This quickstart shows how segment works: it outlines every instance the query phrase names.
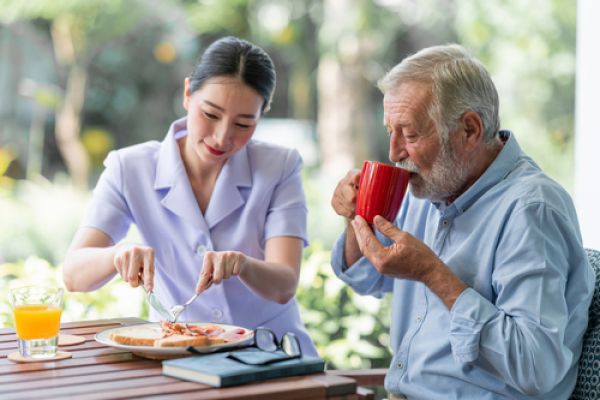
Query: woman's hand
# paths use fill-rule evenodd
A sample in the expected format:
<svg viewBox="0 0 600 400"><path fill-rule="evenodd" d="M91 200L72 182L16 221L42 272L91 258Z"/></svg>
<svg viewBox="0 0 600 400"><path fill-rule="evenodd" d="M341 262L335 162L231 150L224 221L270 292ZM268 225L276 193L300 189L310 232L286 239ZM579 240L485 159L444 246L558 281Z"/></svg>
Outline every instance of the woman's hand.
<svg viewBox="0 0 600 400"><path fill-rule="evenodd" d="M153 290L154 265L154 251L152 247L140 245L124 243L118 245L113 259L114 267L121 276L124 281L128 283L133 287L138 287L141 281L144 285L147 291Z"/></svg>
<svg viewBox="0 0 600 400"><path fill-rule="evenodd" d="M222 281L241 274L248 261L247 257L243 253L236 251L223 251L221 252L207 251L204 255L203 265L196 288L196 292L200 293L207 289L212 283L217 284L221 283Z"/></svg>

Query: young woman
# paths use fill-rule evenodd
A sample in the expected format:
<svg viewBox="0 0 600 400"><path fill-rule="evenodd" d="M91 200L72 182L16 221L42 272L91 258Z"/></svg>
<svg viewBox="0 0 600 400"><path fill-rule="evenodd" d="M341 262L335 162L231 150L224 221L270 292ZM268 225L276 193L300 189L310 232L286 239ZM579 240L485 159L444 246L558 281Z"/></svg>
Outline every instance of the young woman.
<svg viewBox="0 0 600 400"><path fill-rule="evenodd" d="M275 85L275 70L270 57L260 48L246 41L227 36L209 45L191 76L185 79L183 101L188 116L174 122L162 143L152 141L111 152L105 161L106 168L97 184L89 210L71 245L64 263L64 283L72 291L93 291L117 274L134 288L142 284L168 306L184 303L195 291L201 296L185 310L179 320L233 324L252 329L258 326L268 326L280 337L286 331L294 332L300 340L304 354L317 354L303 324L294 297L299 277L302 249L307 242L306 227L307 210L300 175L302 161L297 151L251 140L258 122L270 104ZM132 223L136 225L143 239L143 245L121 242ZM162 319L151 309L150 320Z"/></svg>

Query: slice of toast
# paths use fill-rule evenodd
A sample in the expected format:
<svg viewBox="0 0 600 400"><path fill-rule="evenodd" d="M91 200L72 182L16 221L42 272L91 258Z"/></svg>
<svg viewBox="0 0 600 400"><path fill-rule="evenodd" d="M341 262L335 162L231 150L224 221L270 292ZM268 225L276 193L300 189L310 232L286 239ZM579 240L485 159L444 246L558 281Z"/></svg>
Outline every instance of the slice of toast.
<svg viewBox="0 0 600 400"><path fill-rule="evenodd" d="M208 339L210 345L218 345L223 344L227 342L226 338L225 338L221 336L209 336Z"/></svg>
<svg viewBox="0 0 600 400"><path fill-rule="evenodd" d="M163 338L163 332L160 326L152 326L154 327L145 326L137 327L133 326L128 328L119 330L118 332L114 332L109 335L110 339L119 344L135 346L154 346L156 341Z"/></svg>
<svg viewBox="0 0 600 400"><path fill-rule="evenodd" d="M202 346L206 346L210 344L208 337L203 335L197 336L192 336L177 334L172 335L155 341L154 346L163 347L183 347L192 346L197 347Z"/></svg>
<svg viewBox="0 0 600 400"><path fill-rule="evenodd" d="M222 328L211 325L204 327L200 327L188 324L177 324L177 331L165 331L165 327L157 326L133 326L111 333L109 338L115 342L120 344L134 346L173 347L185 347L190 346L197 347L222 344L230 341Z"/></svg>

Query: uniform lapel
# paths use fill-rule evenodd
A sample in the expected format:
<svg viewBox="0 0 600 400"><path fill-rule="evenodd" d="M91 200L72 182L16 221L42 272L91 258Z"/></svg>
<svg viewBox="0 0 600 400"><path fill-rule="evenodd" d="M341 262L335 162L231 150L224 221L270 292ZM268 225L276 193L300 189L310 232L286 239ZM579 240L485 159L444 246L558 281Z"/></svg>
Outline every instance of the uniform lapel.
<svg viewBox="0 0 600 400"><path fill-rule="evenodd" d="M208 227L205 220L202 215L194 195L183 164L177 143L178 133L186 130L186 123L185 118L176 121L172 124L166 137L162 143L157 162L156 176L154 185L154 189L162 195L161 204L166 208L188 223L192 224L198 229L208 232Z"/></svg>
<svg viewBox="0 0 600 400"><path fill-rule="evenodd" d="M205 215L205 219L209 228L212 228L229 215L245 203L245 199L240 192L240 188L252 186L252 179L247 150L247 145L232 156L225 164L218 178L207 209Z"/></svg>

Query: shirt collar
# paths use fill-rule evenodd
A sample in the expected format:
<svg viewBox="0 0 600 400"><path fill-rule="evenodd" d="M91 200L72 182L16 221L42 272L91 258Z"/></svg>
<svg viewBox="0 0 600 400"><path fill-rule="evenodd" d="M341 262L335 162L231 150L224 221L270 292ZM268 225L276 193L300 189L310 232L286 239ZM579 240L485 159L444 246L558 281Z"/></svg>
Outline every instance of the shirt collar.
<svg viewBox="0 0 600 400"><path fill-rule="evenodd" d="M524 155L512 132L504 129L500 134L507 138L503 147L495 159L481 176L462 194L450 205L445 206L438 202L434 202L435 206L446 213L457 214L465 211L478 199L487 191L509 175L516 165L517 161Z"/></svg>
<svg viewBox="0 0 600 400"><path fill-rule="evenodd" d="M181 173L185 173L185 169L181 157L177 141L177 139L187 133L187 118L185 117L173 122L170 127L165 138L162 143L158 157L156 171L154 186L155 190L165 189L174 186L176 179Z"/></svg>
<svg viewBox="0 0 600 400"><path fill-rule="evenodd" d="M173 122L170 127L165 138L162 143L157 162L156 175L153 189L158 190L172 187L185 170L177 141L179 139L187 134L187 116ZM246 145L227 160L219 176L226 176L229 183L239 187L248 187L252 186L252 178L247 149Z"/></svg>
<svg viewBox="0 0 600 400"><path fill-rule="evenodd" d="M202 226L204 222L211 228L245 202L238 188L252 186L252 178L247 146L243 147L229 158L225 163L215 184L215 188L211 197L219 200L210 202L203 219L192 190L181 156L177 140L187 134L187 118L184 117L172 123L163 142L158 156L154 186L154 190L167 190L161 203L166 207L187 220L198 221Z"/></svg>

